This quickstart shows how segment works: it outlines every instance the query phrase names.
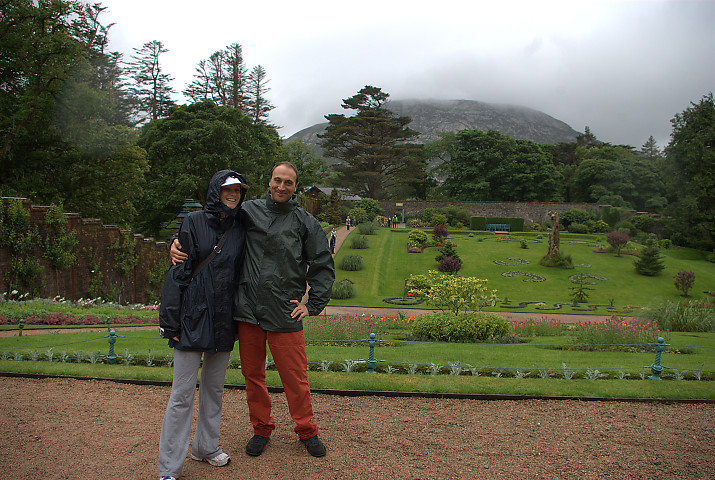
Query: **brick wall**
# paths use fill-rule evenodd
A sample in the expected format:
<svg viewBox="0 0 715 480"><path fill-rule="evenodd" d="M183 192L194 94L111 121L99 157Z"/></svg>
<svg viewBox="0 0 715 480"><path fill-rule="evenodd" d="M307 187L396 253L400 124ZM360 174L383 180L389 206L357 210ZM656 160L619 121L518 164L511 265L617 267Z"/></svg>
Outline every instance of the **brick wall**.
<svg viewBox="0 0 715 480"><path fill-rule="evenodd" d="M138 261L132 272L124 279L115 267L117 261L115 252L110 248L126 232L115 225L105 225L98 219L82 218L78 213L65 213L68 229L75 232L77 243L73 249L76 259L75 264L64 270L56 271L51 267L49 259L43 257L43 247L37 243L29 253L41 262L42 271L35 287L39 288L41 297L52 298L58 295L67 299L88 298L92 280L101 278L98 290L106 292L116 292L121 303L146 303L150 300L158 298L161 286L153 287L149 285L149 272L154 268L166 270L169 265L169 244L136 234L130 234ZM31 205L28 199L20 198L24 207L30 211L30 222L34 230L36 226L41 238L45 238L49 230L44 219L48 206ZM11 261L11 251L7 248L0 248L0 293L9 291L10 287L5 276ZM18 199L2 197L3 215L11 202ZM92 265L100 267L93 271Z"/></svg>
<svg viewBox="0 0 715 480"><path fill-rule="evenodd" d="M393 201L380 201L384 215L391 216L395 213L400 212L404 209L406 218L419 217L426 208L434 209L452 205L469 210L472 216L499 217L517 217L524 218L525 223L538 222L551 222L548 211L561 212L575 208L589 210L597 212L601 209L598 205L590 203L527 202L454 201ZM397 207L396 203L400 203L404 206Z"/></svg>

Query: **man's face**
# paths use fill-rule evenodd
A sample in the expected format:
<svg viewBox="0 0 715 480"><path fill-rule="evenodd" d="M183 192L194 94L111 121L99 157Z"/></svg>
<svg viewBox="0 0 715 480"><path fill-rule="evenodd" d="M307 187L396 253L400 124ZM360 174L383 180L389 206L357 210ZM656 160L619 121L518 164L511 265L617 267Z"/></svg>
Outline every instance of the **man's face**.
<svg viewBox="0 0 715 480"><path fill-rule="evenodd" d="M284 165L280 165L273 170L272 176L269 182L269 189L272 200L278 203L284 203L290 200L296 189L296 175L293 169Z"/></svg>

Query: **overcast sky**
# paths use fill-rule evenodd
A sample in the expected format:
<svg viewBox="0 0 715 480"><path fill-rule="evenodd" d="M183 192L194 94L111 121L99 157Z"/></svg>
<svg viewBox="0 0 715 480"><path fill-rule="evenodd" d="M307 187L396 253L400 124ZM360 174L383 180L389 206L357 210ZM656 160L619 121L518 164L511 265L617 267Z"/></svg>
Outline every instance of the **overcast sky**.
<svg viewBox="0 0 715 480"><path fill-rule="evenodd" d="M266 1L208 0L102 0L107 9L102 23L116 23L110 30L110 49L123 52L126 59L146 42L158 39L169 51L160 58L165 71L174 77L173 87L180 92L192 81L197 63L234 42L241 44L248 69L260 64L266 69L270 90L267 96L275 108L269 117L284 138L321 121L330 113L351 113L341 108L342 99L355 95L365 84L379 87L393 99L466 99L491 103L523 105L549 114L582 133L587 125L600 141L641 147L652 134L662 149L670 139L672 117L715 89L715 0L638 1L552 0L445 0L426 2L411 0L270 0ZM175 99L181 104L187 101L180 93Z"/></svg>

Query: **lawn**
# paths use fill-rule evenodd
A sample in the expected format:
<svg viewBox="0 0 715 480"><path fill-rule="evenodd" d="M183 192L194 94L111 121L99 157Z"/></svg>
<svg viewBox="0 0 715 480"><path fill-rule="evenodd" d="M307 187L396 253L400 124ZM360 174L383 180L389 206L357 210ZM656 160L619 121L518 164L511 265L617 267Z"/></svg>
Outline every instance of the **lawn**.
<svg viewBox="0 0 715 480"><path fill-rule="evenodd" d="M656 298L674 301L683 300L673 283L673 277L679 270L690 270L696 274L695 287L689 292L693 299L703 299L709 296L704 292L715 290L715 265L705 260L701 252L677 248L662 250L666 268L657 277L648 277L637 274L633 266L634 256L594 252L598 246L606 246L605 236L561 234L561 253L572 257L575 268L567 270L540 266L539 261L546 253L548 246L546 235L530 234L515 234L510 237L484 233L452 232L451 238L464 265L458 275L487 278L489 287L497 289L500 302L486 310L544 313L635 315L640 307L646 306ZM351 238L357 234L354 230L347 239L336 256L336 280L349 279L357 288L357 296L347 300L331 300L330 305L381 307L392 306L383 299L403 296L405 281L411 274L424 274L438 266L435 257L439 250L435 247L428 247L421 253L408 253L406 249L408 230L392 230L381 227L375 235L369 235L369 249L350 249ZM579 273L590 276L586 279L591 282L588 303L573 306L570 295L575 284L568 278ZM362 255L366 267L358 272L340 270L340 260L347 255ZM509 272L523 272L544 277L542 282L526 282L530 277L517 275L506 277L501 274ZM422 304L403 306L399 308L427 308ZM528 248L521 248L520 239L526 239ZM524 306L518 308L521 302L535 302ZM537 308L535 303L545 303L543 307Z"/></svg>
<svg viewBox="0 0 715 480"><path fill-rule="evenodd" d="M314 388L416 391L429 392L479 393L682 398L715 398L713 363L715 359L715 333L670 333L668 348L662 357L664 381L643 380L642 376L651 374L648 367L655 359L654 352L643 352L563 350L553 346L573 343L570 336L529 337L521 344L453 344L401 341L402 334L382 335L388 342L376 346L374 353L380 373L373 375L364 373L365 363L353 363L370 357L367 343L315 342L307 345L311 384ZM106 365L101 358L109 352L106 332L64 333L0 338L0 371L157 380L171 380L171 369L164 365L171 357L171 351L155 330L125 331L118 330L120 335L115 345L115 353L121 356L116 365ZM238 368L238 351L234 350L226 382L242 384L243 379ZM269 385L280 386L280 380L276 372L271 369L267 372ZM575 373L572 380L564 378L564 366ZM346 373L349 363L354 372ZM21 353L25 361L16 360ZM416 373L409 374L411 366ZM702 381L695 380L700 373Z"/></svg>

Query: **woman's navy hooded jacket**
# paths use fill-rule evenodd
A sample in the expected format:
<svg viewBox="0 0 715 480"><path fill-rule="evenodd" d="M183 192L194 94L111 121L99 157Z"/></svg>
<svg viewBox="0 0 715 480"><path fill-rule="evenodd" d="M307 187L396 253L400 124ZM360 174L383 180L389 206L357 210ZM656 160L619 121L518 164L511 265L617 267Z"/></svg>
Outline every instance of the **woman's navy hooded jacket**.
<svg viewBox="0 0 715 480"><path fill-rule="evenodd" d="M245 241L245 228L240 221L240 204L232 211L220 201L221 186L229 176L236 177L246 184L244 177L232 170L223 170L216 173L211 180L207 191L206 204L203 210L189 213L185 218L180 228L179 239L182 249L190 257L187 261L169 268L163 288L159 315L161 336L169 340L169 346L182 350L210 352L232 351L238 326L233 319L233 308L238 274L243 261ZM192 280L192 271L209 255L223 234L233 224L219 254ZM172 337L179 337L179 342L174 341ZM225 218L221 218L221 212L225 213Z"/></svg>

